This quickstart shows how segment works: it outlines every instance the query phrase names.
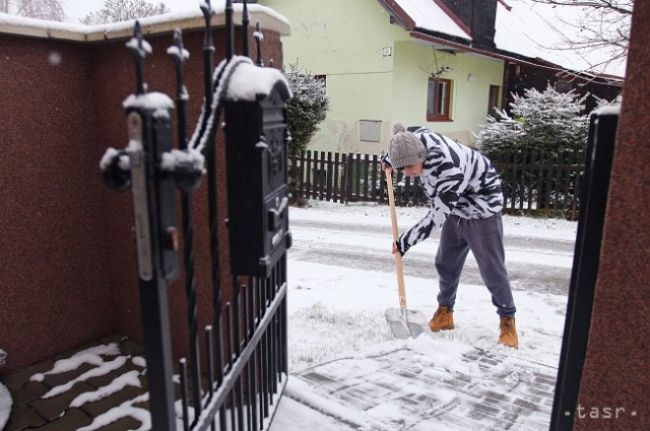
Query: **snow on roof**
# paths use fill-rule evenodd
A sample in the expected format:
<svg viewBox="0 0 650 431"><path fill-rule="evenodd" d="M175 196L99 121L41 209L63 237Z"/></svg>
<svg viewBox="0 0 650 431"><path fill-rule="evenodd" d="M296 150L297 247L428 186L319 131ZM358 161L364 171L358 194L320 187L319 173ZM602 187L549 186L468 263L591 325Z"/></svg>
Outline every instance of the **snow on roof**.
<svg viewBox="0 0 650 431"><path fill-rule="evenodd" d="M434 0L394 0L397 5L414 21L416 28L424 29L462 38L468 40L472 40L471 36L456 23Z"/></svg>
<svg viewBox="0 0 650 431"><path fill-rule="evenodd" d="M581 40L579 24L583 13L580 7L570 6L556 6L524 0L506 0L509 10L502 2L498 2L497 9L495 43L498 49L532 58L541 59L573 71L589 71L593 73L610 75L621 77L625 75L626 59L610 61L611 57L606 49L590 50L567 49L572 41Z"/></svg>
<svg viewBox="0 0 650 431"><path fill-rule="evenodd" d="M0 34L13 34L79 41L95 41L128 37L132 35L134 21L95 25L88 25L41 20L0 13ZM202 28L205 23L197 2L196 10L175 12L140 19L144 35L171 31L176 28ZM285 36L290 34L290 24L287 18L270 8L256 4L248 5L251 23L260 22L262 29L275 31ZM225 25L225 1L212 1L215 12L212 22L215 27ZM239 26L242 18L242 4L236 3L234 7L234 22Z"/></svg>

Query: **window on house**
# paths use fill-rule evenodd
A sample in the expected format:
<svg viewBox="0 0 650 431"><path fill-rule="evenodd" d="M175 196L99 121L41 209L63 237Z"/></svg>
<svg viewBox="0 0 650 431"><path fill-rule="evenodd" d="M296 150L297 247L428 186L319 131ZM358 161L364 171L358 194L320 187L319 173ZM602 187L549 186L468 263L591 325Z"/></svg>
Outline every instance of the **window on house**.
<svg viewBox="0 0 650 431"><path fill-rule="evenodd" d="M451 121L450 108L451 103L452 81L447 79L429 78L428 84L427 105L427 121Z"/></svg>
<svg viewBox="0 0 650 431"><path fill-rule="evenodd" d="M495 108L500 108L499 98L500 88L499 86L490 85L489 92L488 115L495 117L497 116Z"/></svg>

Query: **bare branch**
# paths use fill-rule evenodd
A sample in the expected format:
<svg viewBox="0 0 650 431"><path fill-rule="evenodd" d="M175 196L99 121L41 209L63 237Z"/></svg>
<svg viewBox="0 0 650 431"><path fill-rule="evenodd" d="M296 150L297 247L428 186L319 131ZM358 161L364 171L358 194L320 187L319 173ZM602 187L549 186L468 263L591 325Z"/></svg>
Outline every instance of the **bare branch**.
<svg viewBox="0 0 650 431"><path fill-rule="evenodd" d="M604 8L625 15L631 15L633 8L633 0L530 0L537 3L542 3L561 6L569 6L593 8L599 9Z"/></svg>
<svg viewBox="0 0 650 431"><path fill-rule="evenodd" d="M584 53L599 51L611 54L609 59L605 61L600 61L596 64L590 64L589 71L594 71L598 68L626 57L628 49L633 5L633 0L528 0L534 3L566 7L572 7L580 10L580 17L578 22L571 22L560 17L556 19L562 23L565 29L571 27L578 36L574 35L568 36L557 27L558 33L563 35L564 41L564 46L545 47L556 50L570 50L578 53L586 60ZM549 22L550 26L555 27L554 23Z"/></svg>
<svg viewBox="0 0 650 431"><path fill-rule="evenodd" d="M63 21L65 18L65 14L63 9L61 0L0 0L0 12L33 18L54 21Z"/></svg>
<svg viewBox="0 0 650 431"><path fill-rule="evenodd" d="M103 8L90 13L80 20L83 24L100 24L133 20L144 17L163 14L169 12L169 10L164 3L153 4L145 0L104 0Z"/></svg>

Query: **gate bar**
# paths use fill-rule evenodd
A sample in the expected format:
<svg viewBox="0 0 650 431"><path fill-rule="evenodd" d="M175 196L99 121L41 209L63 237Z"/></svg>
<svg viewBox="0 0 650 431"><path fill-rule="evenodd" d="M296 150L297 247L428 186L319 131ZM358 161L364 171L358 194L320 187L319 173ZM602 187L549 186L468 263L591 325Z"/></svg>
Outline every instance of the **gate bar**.
<svg viewBox="0 0 650 431"><path fill-rule="evenodd" d="M245 348L237 360L232 365L227 375L225 376L221 385L215 392L211 402L207 404L202 414L199 419L200 426L197 427L197 431L204 431L209 423L214 419L217 409L224 403L230 392L236 385L236 381L240 376L248 360L252 355L263 336L265 336L274 318L275 314L280 308L286 297L287 289L287 285L285 281L279 289L278 294L268 308L249 344Z"/></svg>

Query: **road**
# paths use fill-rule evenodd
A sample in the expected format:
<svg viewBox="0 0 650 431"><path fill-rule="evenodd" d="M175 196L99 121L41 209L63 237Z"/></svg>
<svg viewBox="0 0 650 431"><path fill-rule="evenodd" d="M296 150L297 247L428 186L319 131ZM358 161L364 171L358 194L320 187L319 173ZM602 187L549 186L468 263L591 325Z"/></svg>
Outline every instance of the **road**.
<svg viewBox="0 0 650 431"><path fill-rule="evenodd" d="M394 274L394 260L389 251L391 240L390 232L386 227L340 221L314 220L295 218L290 221L294 240L293 246L289 252L289 259L380 272ZM540 293L567 294L573 257L574 241L510 235L506 230L504 240L507 265L513 289ZM434 260L438 244L439 233L435 232L430 239L411 248L403 259L405 275L436 280L437 276ZM461 284L483 284L476 262L470 253L461 277Z"/></svg>

